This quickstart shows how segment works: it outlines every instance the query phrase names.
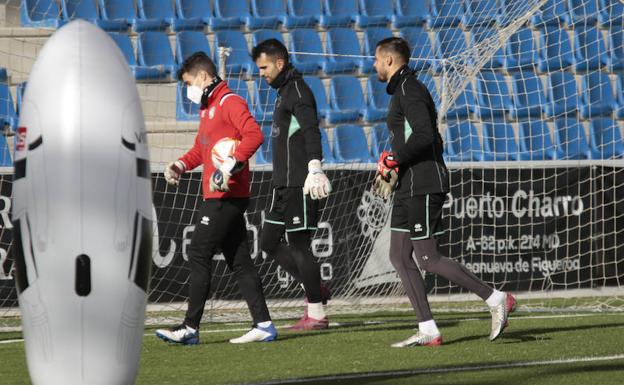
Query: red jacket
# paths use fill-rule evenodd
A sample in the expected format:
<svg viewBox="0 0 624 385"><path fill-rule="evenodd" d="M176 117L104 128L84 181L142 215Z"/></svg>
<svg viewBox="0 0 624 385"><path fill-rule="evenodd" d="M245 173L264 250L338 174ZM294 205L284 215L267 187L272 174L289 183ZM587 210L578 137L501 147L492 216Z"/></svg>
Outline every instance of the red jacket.
<svg viewBox="0 0 624 385"><path fill-rule="evenodd" d="M207 107L200 109L200 122L194 145L186 154L179 159L185 166L185 170L189 171L203 164L202 185L204 199L219 198L237 198L250 196L249 172L249 165L246 163L243 169L231 177L228 183L230 192L210 192L210 178L215 169L211 159L211 151L214 144L220 139L226 137L236 138L241 141L233 155L238 161L247 162L261 145L263 141L263 135L259 126L251 114L245 100L231 91L225 82L221 82L208 96Z"/></svg>

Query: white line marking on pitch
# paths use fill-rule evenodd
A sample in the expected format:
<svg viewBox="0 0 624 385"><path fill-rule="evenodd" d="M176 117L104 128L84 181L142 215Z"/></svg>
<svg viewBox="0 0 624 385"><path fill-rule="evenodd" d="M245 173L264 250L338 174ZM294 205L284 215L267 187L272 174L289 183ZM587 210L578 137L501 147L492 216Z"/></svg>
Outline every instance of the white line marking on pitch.
<svg viewBox="0 0 624 385"><path fill-rule="evenodd" d="M618 355L601 356L587 357L579 357L563 359L543 361L513 362L502 364L451 367L443 368L421 369L390 371L371 373L349 374L341 375L325 376L275 381L270 382L271 385L304 383L315 383L321 381L331 381L350 380L368 378L379 378L438 373L451 373L473 371L503 369L519 368L539 366L547 366L576 363L623 360L624 354ZM261 383L257 385L267 385L270 383Z"/></svg>
<svg viewBox="0 0 624 385"><path fill-rule="evenodd" d="M514 321L537 319L575 318L582 317L587 317L620 314L616 313L581 313L579 314L568 314L550 315L528 316L511 317L510 319ZM360 322L356 321L354 322L334 323L330 323L330 326L339 327L345 325L361 324L362 326L384 324L389 323L386 321L364 321ZM230 329L199 330L201 334L207 334L242 331L248 331L250 328L232 328ZM8 344L20 342L23 342L23 339L13 339L7 340L0 341L0 344ZM471 318L461 319L460 322L471 321L483 321L486 317L481 318ZM292 325L285 325L277 327L277 329L285 330ZM144 337L155 337L154 333L145 333Z"/></svg>

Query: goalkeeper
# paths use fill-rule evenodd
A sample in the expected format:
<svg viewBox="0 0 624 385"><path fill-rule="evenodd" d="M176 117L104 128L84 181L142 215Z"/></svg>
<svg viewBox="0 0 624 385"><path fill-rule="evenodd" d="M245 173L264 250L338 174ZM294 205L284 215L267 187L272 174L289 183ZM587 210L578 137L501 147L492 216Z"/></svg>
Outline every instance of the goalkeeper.
<svg viewBox="0 0 624 385"><path fill-rule="evenodd" d="M380 81L388 83L387 91L391 96L387 124L392 137L392 152L383 152L379 158L373 190L376 195L386 199L395 191L391 221L391 231L390 260L399 275L418 320L418 333L391 346L396 347L421 346L433 346L442 344L442 337L432 316L427 297L423 278L419 269L439 275L476 294L487 302L492 316L490 340L495 340L507 325L509 311L513 311L515 300L512 295L491 288L460 264L440 254L436 237L442 233L442 209L446 194L449 190L448 172L442 157L443 143L437 127L437 115L434 102L429 92L407 65L411 51L407 42L400 38L392 37L380 41L376 47L374 66Z"/></svg>
<svg viewBox="0 0 624 385"><path fill-rule="evenodd" d="M321 285L320 269L310 249L311 238L317 225L318 213L318 200L327 197L331 190L330 182L323 172L321 165L322 153L316 103L311 90L303 80L301 74L290 64L286 47L276 39L269 39L258 44L252 51L252 57L259 69L259 73L278 94L275 106L271 136L273 156L272 193L271 204L265 219L261 239L261 248L298 282L303 284L307 299L307 307L302 318L291 328L295 330L324 329L328 327L328 321L323 306L329 297L329 290ZM287 232L287 243L283 238Z"/></svg>
<svg viewBox="0 0 624 385"><path fill-rule="evenodd" d="M230 343L245 343L259 341L273 341L278 335L271 320L264 296L262 284L250 255L244 213L249 203L249 170L247 161L264 141L261 130L249 111L245 100L230 91L226 83L218 77L214 63L204 52L197 52L186 59L178 72L178 79L187 85L187 96L193 103L200 104L200 123L194 146L180 159L167 165L164 177L169 184L177 185L181 174L203 164L202 187L204 199L197 214L198 218L188 252L190 272L189 301L185 319L181 325L168 329L157 329L156 335L166 341L183 344L197 344L199 340L198 330L210 288L212 258L221 249L228 266L232 271L253 318L254 325L249 332L238 338L231 339ZM211 161L211 149L217 141L226 137L236 138L241 141L233 155L225 159L219 169Z"/></svg>

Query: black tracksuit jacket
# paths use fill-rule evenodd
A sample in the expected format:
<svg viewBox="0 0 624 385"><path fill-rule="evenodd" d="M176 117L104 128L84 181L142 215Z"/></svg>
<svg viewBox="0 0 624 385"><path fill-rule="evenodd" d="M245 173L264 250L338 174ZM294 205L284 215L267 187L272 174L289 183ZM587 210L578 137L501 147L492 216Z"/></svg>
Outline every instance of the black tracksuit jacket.
<svg viewBox="0 0 624 385"><path fill-rule="evenodd" d="M399 198L436 193L445 193L449 191L448 171L442 157L443 149L443 142L437 127L437 114L434 102L429 92L422 82L418 81L415 73L406 65L397 71L390 80L387 87L387 91L392 97L390 103L387 124L391 137L391 144L392 150L399 164L399 179L395 195Z"/></svg>
<svg viewBox="0 0 624 385"><path fill-rule="evenodd" d="M276 101L271 132L273 163L273 187L302 187L308 173L308 161L315 159L322 160L321 142L316 102L311 90L304 81L301 74L289 64L270 85L278 90L278 96Z"/></svg>

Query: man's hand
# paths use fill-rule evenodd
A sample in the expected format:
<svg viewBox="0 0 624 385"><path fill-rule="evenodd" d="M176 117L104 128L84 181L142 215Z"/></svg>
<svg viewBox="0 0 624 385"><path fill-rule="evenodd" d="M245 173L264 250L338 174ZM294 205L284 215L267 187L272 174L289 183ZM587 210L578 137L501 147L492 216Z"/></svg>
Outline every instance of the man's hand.
<svg viewBox="0 0 624 385"><path fill-rule="evenodd" d="M308 169L309 171L304 183L304 194L309 194L312 200L322 199L327 197L331 191L331 185L329 180L323 172L320 160L314 159L308 163Z"/></svg>
<svg viewBox="0 0 624 385"><path fill-rule="evenodd" d="M391 178L390 173L393 172L398 175L398 163L395 159L393 152L383 151L380 155L380 157L377 163L377 170L379 175L387 182L389 182Z"/></svg>
<svg viewBox="0 0 624 385"><path fill-rule="evenodd" d="M165 179L168 184L174 185L178 185L180 177L184 173L185 169L184 163L179 160L174 161L170 163L165 167L164 174Z"/></svg>
<svg viewBox="0 0 624 385"><path fill-rule="evenodd" d="M385 200L389 198L395 186L398 179L398 175L393 168L387 174L388 180L385 179L381 174L377 174L375 177L372 190L373 194Z"/></svg>
<svg viewBox="0 0 624 385"><path fill-rule="evenodd" d="M237 161L233 156L230 156L225 159L220 168L216 169L213 173L210 178L210 191L213 192L218 191L225 192L229 191L228 183L231 176L239 171L243 169L245 163Z"/></svg>

